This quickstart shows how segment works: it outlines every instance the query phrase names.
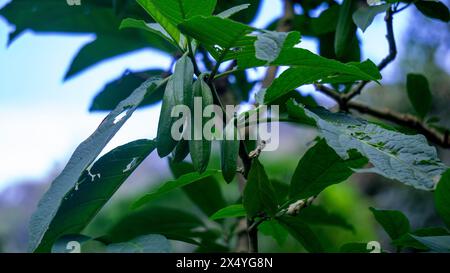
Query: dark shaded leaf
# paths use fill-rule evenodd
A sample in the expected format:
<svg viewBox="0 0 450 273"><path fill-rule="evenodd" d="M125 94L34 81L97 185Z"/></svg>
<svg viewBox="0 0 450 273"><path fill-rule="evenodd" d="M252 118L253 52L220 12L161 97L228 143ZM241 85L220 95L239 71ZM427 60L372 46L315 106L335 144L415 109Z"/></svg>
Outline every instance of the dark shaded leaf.
<svg viewBox="0 0 450 273"><path fill-rule="evenodd" d="M413 248L421 250L428 250L428 247L421 243L415 239L411 235L422 237L437 236L443 236L450 235L448 231L446 229L438 227L431 227L429 228L425 228L419 229L411 233L408 233L401 236L397 239L392 241L392 244L398 247L402 247L404 248L406 247Z"/></svg>
<svg viewBox="0 0 450 273"><path fill-rule="evenodd" d="M215 170L208 170L201 174L197 172L188 173L179 177L178 179L166 182L157 189L152 192L147 194L143 196L133 203L132 208L136 209L137 208L142 206L152 201L173 190L187 185L194 182L198 181L202 179L216 174L221 171Z"/></svg>
<svg viewBox="0 0 450 273"><path fill-rule="evenodd" d="M336 32L334 44L336 55L341 58L344 54L348 45L352 39L355 39L355 30L356 28L352 20L352 16L355 6L356 1L352 0L344 0L342 4L340 9L339 16L336 28Z"/></svg>
<svg viewBox="0 0 450 273"><path fill-rule="evenodd" d="M193 239L202 235L194 230L204 227L204 223L194 215L181 210L163 207L153 207L147 207L132 212L115 223L103 239L112 243L123 242L127 241L142 235L151 234L160 234L170 239L182 241L195 244L196 240Z"/></svg>
<svg viewBox="0 0 450 273"><path fill-rule="evenodd" d="M446 225L450 228L450 170L447 170L442 176L440 180L437 185L434 195L435 206L438 213L443 220Z"/></svg>
<svg viewBox="0 0 450 273"><path fill-rule="evenodd" d="M233 119L224 127L224 138L221 142L221 164L222 174L225 181L229 183L233 180L236 174L237 170L237 162L240 145L239 133L235 125L235 119Z"/></svg>
<svg viewBox="0 0 450 273"><path fill-rule="evenodd" d="M422 118L424 118L431 108L432 104L432 95L430 90L428 81L423 75L417 74L407 74L407 93L410 101L418 115Z"/></svg>
<svg viewBox="0 0 450 273"><path fill-rule="evenodd" d="M305 249L310 252L316 253L317 252L324 252L319 239L315 233L311 229L307 224L300 219L296 217L288 216L283 216L277 219L278 223L286 229L296 240L300 242Z"/></svg>
<svg viewBox="0 0 450 273"><path fill-rule="evenodd" d="M186 193L190 200L194 203L208 216L210 216L218 210L226 206L226 203L224 198L220 187L219 182L214 176L209 176L189 184L181 188ZM184 162L176 163L170 160L169 164L172 172L177 179L181 176L195 171L191 163Z"/></svg>
<svg viewBox="0 0 450 273"><path fill-rule="evenodd" d="M392 240L395 240L401 237L401 236L410 232L410 226L409 221L403 213L399 211L391 210L378 210L374 208L370 208L375 217L375 218L388 234Z"/></svg>
<svg viewBox="0 0 450 273"><path fill-rule="evenodd" d="M342 253L368 253L370 252L370 248L369 250L368 247L367 243L348 243L341 246L340 251Z"/></svg>
<svg viewBox="0 0 450 273"><path fill-rule="evenodd" d="M271 220L265 221L258 226L258 231L267 236L269 236L273 237L278 244L279 246L283 246L287 239L289 233L288 233L286 229L275 220Z"/></svg>
<svg viewBox="0 0 450 273"><path fill-rule="evenodd" d="M331 148L327 145L326 141L322 139L316 145L309 149L299 162L291 180L290 187L290 199L302 199L317 195L327 187L340 182L344 181L354 173L353 169L361 168L369 162L358 153L352 152L349 159L344 160Z"/></svg>
<svg viewBox="0 0 450 273"><path fill-rule="evenodd" d="M131 91L135 89L147 79L153 77L163 75L164 71L160 70L147 70L149 71L133 72L126 73L119 78L108 83L94 98L90 107L89 111L100 111L111 110L115 108L119 102L127 97L131 94ZM139 107L150 105L162 100L164 89L166 85L164 84L144 98Z"/></svg>
<svg viewBox="0 0 450 273"><path fill-rule="evenodd" d="M417 9L426 16L432 18L440 20L444 22L449 22L450 20L450 13L448 7L443 3L439 1L435 2L436 1L418 1L414 3Z"/></svg>
<svg viewBox="0 0 450 273"><path fill-rule="evenodd" d="M272 184L268 178L263 166L261 164L258 159L254 159L252 162L251 168L249 172L243 195L243 203L244 207L247 212L248 217L252 218L257 216L261 213L266 213L270 216L273 216L277 212L278 206L275 193Z"/></svg>
<svg viewBox="0 0 450 273"><path fill-rule="evenodd" d="M333 226L343 228L354 232L354 227L349 223L347 221L343 216L337 213L327 211L323 207L319 206L310 206L301 210L297 216L301 220L310 225L316 225Z"/></svg>

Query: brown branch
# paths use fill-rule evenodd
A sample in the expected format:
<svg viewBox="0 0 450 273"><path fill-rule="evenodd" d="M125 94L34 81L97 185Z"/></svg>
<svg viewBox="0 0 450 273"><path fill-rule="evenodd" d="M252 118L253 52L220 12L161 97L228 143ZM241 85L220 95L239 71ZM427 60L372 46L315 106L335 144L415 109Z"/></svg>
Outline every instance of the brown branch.
<svg viewBox="0 0 450 273"><path fill-rule="evenodd" d="M280 32L286 32L291 30L292 28L294 16L295 15L292 0L284 0L284 5L283 16L279 21L276 30ZM256 253L258 252L258 233L257 226L254 228L250 228L254 223L254 219L247 219L247 232L246 236L248 241L248 251ZM240 145L239 154L244 166L244 178L246 181L251 165L251 158L250 158L243 141L241 141ZM262 87L265 88L271 84L275 78L278 71L278 66L272 66L267 69L266 75L262 81ZM238 242L245 242L245 238L241 237L246 235L242 233L238 235Z"/></svg>
<svg viewBox="0 0 450 273"><path fill-rule="evenodd" d="M279 21L277 25L276 31L281 32L287 32L293 29L293 22L295 14L294 12L292 0L284 0L284 4L283 15L282 17ZM270 66L267 70L264 78L262 81L262 88L267 88L272 83L275 78L279 68L278 66Z"/></svg>
<svg viewBox="0 0 450 273"><path fill-rule="evenodd" d="M350 101L354 97L359 94L368 82L369 81L363 81L356 86L351 92L342 95L332 88L318 84L315 85L316 90L319 91L335 100L339 105L341 110L346 110L353 109L363 114L366 114L410 128L411 128L422 134L430 141L444 148L450 148L449 133L448 131L442 134L435 129L429 126L421 120L414 116L400 113L387 109L377 109L358 102ZM389 54L382 60L378 66L380 71L386 67L390 63L394 60L397 54L397 50L394 36L392 20L393 11L389 8L386 12L385 21L386 21L387 33L386 37L389 45Z"/></svg>
<svg viewBox="0 0 450 273"><path fill-rule="evenodd" d="M377 67L378 67L379 71L383 70L386 66L394 60L397 54L397 50L396 45L393 28L393 11L389 8L386 12L385 18L387 33L386 38L388 42L389 48L389 54L379 63ZM347 110L345 106L351 99L360 94L363 89L370 81L361 81L353 90L342 97L342 106L344 106L343 110Z"/></svg>

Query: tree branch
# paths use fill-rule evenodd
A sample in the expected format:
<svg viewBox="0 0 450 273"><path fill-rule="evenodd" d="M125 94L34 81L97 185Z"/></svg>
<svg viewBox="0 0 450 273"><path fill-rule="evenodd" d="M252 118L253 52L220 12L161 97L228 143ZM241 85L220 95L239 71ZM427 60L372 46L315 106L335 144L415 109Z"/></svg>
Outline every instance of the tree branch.
<svg viewBox="0 0 450 273"><path fill-rule="evenodd" d="M385 18L387 33L386 38L388 42L389 48L389 54L379 63L377 67L378 67L379 71L383 70L388 64L394 60L397 54L397 50L396 45L393 28L393 12L390 7L386 12ZM344 111L347 102L348 102L353 98L361 93L362 89L366 86L369 81L361 81L353 90L342 97L342 106L344 106Z"/></svg>
<svg viewBox="0 0 450 273"><path fill-rule="evenodd" d="M284 5L283 14L281 18L278 23L276 31L281 32L286 32L291 30L292 28L294 16L295 14L292 0L284 0ZM247 218L247 232L249 244L249 252L256 253L258 252L258 233L257 226L260 224L253 226L255 220ZM266 75L262 81L262 87L265 88L271 84L275 78L278 71L278 66L272 66L267 69ZM239 152L244 165L244 176L247 180L247 176L250 169L252 159L250 158L248 153L246 150L240 149ZM241 140L241 148L245 148L244 144Z"/></svg>

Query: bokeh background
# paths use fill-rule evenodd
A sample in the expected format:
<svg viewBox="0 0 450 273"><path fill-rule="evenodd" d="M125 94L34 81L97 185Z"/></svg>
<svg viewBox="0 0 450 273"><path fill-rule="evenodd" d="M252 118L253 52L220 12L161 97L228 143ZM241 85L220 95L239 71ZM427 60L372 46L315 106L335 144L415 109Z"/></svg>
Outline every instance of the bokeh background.
<svg viewBox="0 0 450 273"><path fill-rule="evenodd" d="M128 71L139 71L151 69L171 70L172 56L164 51L150 48L143 48L104 60L85 70L65 79L71 63L79 51L97 38L96 33L76 33L24 30L11 42L8 37L15 29L14 25L0 14L0 252L26 252L28 221L38 201L53 179L59 173L77 145L92 133L107 113L89 111L93 97L108 83L119 78ZM359 99L375 106L386 107L407 113L413 111L406 95L405 81L407 73L422 73L428 77L433 95L433 107L432 114L441 118L439 126L450 128L450 29L448 24L427 18L411 7L394 16L394 28L399 55L382 73L382 85L370 84ZM371 206L386 209L397 209L403 211L409 218L413 227L434 226L441 225L435 213L430 193L411 189L397 182L387 181L378 175L353 175L350 181L333 186L326 190L318 201L332 211L338 211L355 226L355 232L334 228L318 228L322 238L331 242L329 251L336 251L340 245L346 242L363 242L378 240L389 250L386 234L381 231L367 208ZM160 159L152 153L126 182L88 228L86 234L101 235L108 226L127 213L130 202L142 193L171 178L166 159ZM288 182L298 161L316 136L316 131L306 128L283 124L281 128L283 139L279 150L261 155L271 178ZM157 103L137 111L105 149L104 153L119 145L141 138L155 138L160 105ZM383 16L379 15L365 33L358 30L362 59L368 58L377 63L388 53ZM282 15L282 0L263 0L258 2L255 16L249 19L253 27L266 28ZM180 189L157 201L153 205L185 210L202 215ZM261 251L302 251L301 246L289 238L282 248L272 239L261 235ZM334 102L315 92L310 85L300 89L303 94L312 94L321 105L332 108ZM222 185L226 200L231 204L238 198L237 184ZM301 46L318 53L318 39L303 36ZM257 81L263 77L265 69L255 69L247 72L248 81ZM446 164L450 164L450 152L439 149L439 155ZM193 248L186 244L174 243L175 251L189 251ZM317 17L324 8L319 6L310 13L311 17ZM57 16L47 22L50 26L60 24ZM0 9L11 1L0 0ZM250 97L251 102L254 91L260 86L254 85ZM304 12L297 6L296 13L300 15ZM39 0L44 1L65 1L61 0ZM247 1L233 1L241 4ZM450 1L443 1L448 6Z"/></svg>

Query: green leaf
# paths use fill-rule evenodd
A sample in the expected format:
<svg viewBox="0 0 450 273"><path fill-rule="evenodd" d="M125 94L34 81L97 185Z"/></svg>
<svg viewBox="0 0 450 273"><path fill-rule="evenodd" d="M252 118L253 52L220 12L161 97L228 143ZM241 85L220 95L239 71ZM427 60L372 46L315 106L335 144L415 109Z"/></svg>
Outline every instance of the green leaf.
<svg viewBox="0 0 450 273"><path fill-rule="evenodd" d="M178 163L178 162L182 162L189 154L189 143L187 140L183 139L181 139L176 146L173 152L173 162Z"/></svg>
<svg viewBox="0 0 450 273"><path fill-rule="evenodd" d="M234 204L236 205L231 205L221 209L217 211L212 215L210 217L211 220L217 220L227 218L237 218L244 217L246 216L246 212L242 204Z"/></svg>
<svg viewBox="0 0 450 273"><path fill-rule="evenodd" d="M83 230L128 177L155 148L155 142L148 140L138 140L116 148L111 151L96 161L91 167L84 171L73 188L65 196L54 218L53 218L36 251L41 252L47 252L59 236L63 235L77 233Z"/></svg>
<svg viewBox="0 0 450 273"><path fill-rule="evenodd" d="M214 176L210 176L189 184L181 188L193 203L195 203L207 216L211 216L215 212L221 208L225 207L226 203L224 198L220 187L219 182ZM175 177L175 178L179 178L181 176L195 171L191 163L184 162L176 163L170 160L169 165L171 170Z"/></svg>
<svg viewBox="0 0 450 273"><path fill-rule="evenodd" d="M119 29L133 28L139 29L153 33L158 35L162 38L166 39L169 43L173 44L176 46L178 46L176 42L173 39L161 25L157 23L147 23L143 20L140 20L131 18L127 18L123 20L122 19L121 25L120 23Z"/></svg>
<svg viewBox="0 0 450 273"><path fill-rule="evenodd" d="M294 100L295 99L291 99L286 102L287 111L289 115L289 117L298 122L299 123L304 124L310 126L316 126L316 123L314 119L308 116L306 112L306 108L298 106L301 105Z"/></svg>
<svg viewBox="0 0 450 273"><path fill-rule="evenodd" d="M431 252L446 253L450 253L450 236L435 236L423 237L412 235L411 234L412 237L430 249Z"/></svg>
<svg viewBox="0 0 450 273"><path fill-rule="evenodd" d="M432 104L432 95L429 86L428 80L423 75L417 74L407 74L407 91L409 99L415 110L420 117L424 118L431 108Z"/></svg>
<svg viewBox="0 0 450 273"><path fill-rule="evenodd" d="M262 31L256 35L252 34L256 29L244 24L215 16L208 17L195 17L186 21L178 26L182 32L194 38L202 43L219 63L228 60L236 59L240 69L267 65L269 60L274 60L284 48L288 48L292 47L300 41L300 35L298 32L282 33Z"/></svg>
<svg viewBox="0 0 450 273"><path fill-rule="evenodd" d="M113 225L103 239L112 243L123 242L127 241L142 235L153 234L160 234L170 239L196 244L195 238L202 236L203 233L197 231L205 228L204 223L196 216L190 213L177 209L162 207L149 206L132 212L113 224Z"/></svg>
<svg viewBox="0 0 450 273"><path fill-rule="evenodd" d="M186 105L186 100L188 96L190 96L192 89L192 85L194 70L193 65L189 57L185 54L176 62L173 75L169 80L166 87L163 98L159 120L157 134L157 149L159 157L165 157L171 153L177 144L177 141L172 136L171 132L173 123L175 122L177 118L171 115L174 107L178 105Z"/></svg>
<svg viewBox="0 0 450 273"><path fill-rule="evenodd" d="M207 117L203 117L202 109L204 109L208 106L214 104L212 93L207 83L206 83L201 76L193 85L192 99L192 103L190 108L192 113L191 118L191 140L189 140L189 148L192 160L195 170L201 173L205 171L208 165L211 152L211 140L204 136L203 131L204 125L211 119ZM200 99L200 105L196 105L196 100ZM203 121L200 125L199 119Z"/></svg>
<svg viewBox="0 0 450 273"><path fill-rule="evenodd" d="M421 250L428 250L428 247L421 243L415 239L411 235L422 237L437 236L443 236L450 235L448 231L446 229L438 227L429 227L431 228L427 228L419 229L411 233L408 233L401 236L397 239L392 241L392 244L396 246L405 248L406 247L413 248Z"/></svg>
<svg viewBox="0 0 450 273"><path fill-rule="evenodd" d="M355 31L355 27L352 21L352 14L354 10L354 6L355 0L344 0L342 4L340 9L339 16L336 29L336 34L334 44L336 54L339 58L343 56L349 43L353 39L352 35Z"/></svg>
<svg viewBox="0 0 450 273"><path fill-rule="evenodd" d="M258 231L267 236L269 236L273 237L278 244L279 246L283 246L287 239L289 233L287 231L284 227L280 225L277 221L272 219L272 220L265 221L261 223L258 227Z"/></svg>
<svg viewBox="0 0 450 273"><path fill-rule="evenodd" d="M410 224L407 218L402 212L393 210L379 210L371 207L370 209L374 215L375 218L388 234L391 239L395 240L406 234L410 231Z"/></svg>
<svg viewBox="0 0 450 273"><path fill-rule="evenodd" d="M366 247L368 247L367 243L348 243L341 246L340 251L342 253L368 253L371 251Z"/></svg>
<svg viewBox="0 0 450 273"><path fill-rule="evenodd" d="M0 15L4 16L9 22L15 25L15 31L11 33L9 40L9 44L24 31L30 29L36 32L40 33L44 32L69 33L75 34L80 33L96 33L96 39L82 48L73 61L65 76L66 79L75 75L99 62L109 58L143 48L152 47L167 52L171 54L175 52L175 48L167 42L154 34L139 30L131 30L119 31L119 25L122 18L114 12L111 2L107 3L103 1L87 1L79 6L70 6L64 1L52 1L16 0L10 2L0 10ZM132 1L128 3L127 8L120 11L122 16L135 16L140 17L142 14L134 12L134 8L138 5Z"/></svg>
<svg viewBox="0 0 450 273"><path fill-rule="evenodd" d="M443 3L439 1L418 1L414 3L417 9L423 14L428 17L440 20L444 22L449 22L450 20L450 13L448 7Z"/></svg>
<svg viewBox="0 0 450 273"><path fill-rule="evenodd" d="M282 49L286 39L289 33L272 31L267 31L257 36L257 40L254 42L256 58L267 62L268 63L275 61L278 57Z"/></svg>
<svg viewBox="0 0 450 273"><path fill-rule="evenodd" d="M143 235L135 238L127 242L118 243L112 244L107 245L107 252L110 253L170 253L170 244L168 240L164 236L156 234L151 234L149 235Z"/></svg>
<svg viewBox="0 0 450 273"><path fill-rule="evenodd" d="M448 227L450 228L450 170L447 170L442 176L440 180L437 185L434 195L435 206L438 213Z"/></svg>
<svg viewBox="0 0 450 273"><path fill-rule="evenodd" d="M314 34L317 35L321 35L329 33L332 33L336 31L337 23L338 17L339 19L339 14L340 6L338 5L332 5L327 9L322 12L321 13L318 18L311 18L311 28ZM305 35L303 31L301 32Z"/></svg>
<svg viewBox="0 0 450 273"><path fill-rule="evenodd" d="M253 159L252 162L251 168L249 172L243 195L243 205L247 213L248 217L252 218L257 216L263 212L267 213L269 216L273 216L277 212L278 206L275 193L272 184L268 178L263 166L261 164L258 159Z"/></svg>
<svg viewBox="0 0 450 273"><path fill-rule="evenodd" d="M257 39L254 37L246 36L253 31L252 27L228 19L212 16L208 17L195 17L180 24L178 27L182 32L196 39L204 45L216 60L220 61L232 59L235 51L244 46L252 46L252 43ZM229 50L233 48L235 50Z"/></svg>
<svg viewBox="0 0 450 273"><path fill-rule="evenodd" d="M120 102L131 94L132 90L136 89L141 84L147 79L150 78L163 75L164 71L156 69L152 70L137 72L132 72L126 73L119 78L108 83L94 98L89 110L92 111L98 111L113 110ZM154 104L162 99L165 85L165 83L147 95L139 106L140 107Z"/></svg>
<svg viewBox="0 0 450 273"><path fill-rule="evenodd" d="M84 244L92 240L92 238L84 235L78 234L66 234L68 235L61 236L55 241L51 248L51 253L71 253L72 251L76 251L80 250L80 253L86 252L84 250ZM80 249L77 249L79 245Z"/></svg>
<svg viewBox="0 0 450 273"><path fill-rule="evenodd" d="M318 225L333 226L343 228L354 232L354 227L349 223L347 221L342 215L332 212L327 211L327 210L320 206L310 206L301 210L297 216L299 219L310 225Z"/></svg>
<svg viewBox="0 0 450 273"><path fill-rule="evenodd" d="M338 155L345 160L349 158L348 150L356 150L369 160L372 164L374 168L359 170L359 172L373 172L401 182L419 189L428 190L433 190L441 175L447 168L437 157L436 149L428 144L425 137L421 135L406 135L395 131L389 130L380 126L352 116L342 113L332 113L324 109L316 109L314 112L307 109L303 109L307 115L315 120L317 126L326 140L328 145L335 150Z"/></svg>
<svg viewBox="0 0 450 273"><path fill-rule="evenodd" d="M220 170L208 170L201 174L197 173L199 172L194 172L183 175L178 178L179 179L169 181L160 186L159 188L150 193L145 195L137 200L137 201L133 203L132 208L135 209L144 205L152 201L173 190L187 185L213 175L220 173Z"/></svg>
<svg viewBox="0 0 450 273"><path fill-rule="evenodd" d="M228 14L246 5L249 6L245 9L241 9L239 13L235 13L230 17L233 17L236 21L244 23L250 23L253 21L260 10L262 3L260 0L249 0L243 1L248 4L242 4L243 0L228 0L226 1L218 1L215 12L219 17L226 17L221 13L225 13L226 9Z"/></svg>
<svg viewBox="0 0 450 273"><path fill-rule="evenodd" d="M221 164L222 174L225 181L229 183L233 180L236 174L237 170L237 161L239 152L240 144L240 139L238 130L235 126L235 120L237 119L233 119L224 127L224 134L225 138L221 142Z"/></svg>
<svg viewBox="0 0 450 273"><path fill-rule="evenodd" d="M307 224L297 217L287 216L286 215L279 218L276 218L279 224L285 228L297 241L299 241L308 252L323 252L323 249L319 239L315 233L311 229Z"/></svg>
<svg viewBox="0 0 450 273"><path fill-rule="evenodd" d="M360 8L354 12L352 18L353 18L353 22L364 32L372 23L375 17L379 14L385 12L391 6L388 4L381 4L383 5L369 6L364 6Z"/></svg>
<svg viewBox="0 0 450 273"><path fill-rule="evenodd" d="M326 141L322 139L316 145L309 149L299 162L291 180L290 187L290 199L302 199L317 195L327 187L340 182L344 181L353 174L353 168L361 168L367 163L367 159L356 153L351 153L350 159L344 160L331 148L327 145Z"/></svg>
<svg viewBox="0 0 450 273"><path fill-rule="evenodd" d="M274 65L287 66L292 66L286 70L277 78L273 82L267 90L264 99L265 103L269 104L285 94L298 87L305 84L309 84L318 82L323 83L340 83L353 82L359 80L376 80L381 79L381 75L379 74L378 70L374 71L370 61L365 61L368 63L361 67L352 63L344 64L335 60L328 59L317 55L305 49L296 48L284 49L280 54L276 61L273 62Z"/></svg>
<svg viewBox="0 0 450 273"><path fill-rule="evenodd" d="M182 49L186 49L186 41L177 28L177 25L181 23L185 20L198 15L206 16L211 15L214 10L216 4L216 0L193 0L189 1L177 0L138 0L138 3L152 16L154 20L162 26L172 38Z"/></svg>
<svg viewBox="0 0 450 273"><path fill-rule="evenodd" d="M51 186L39 202L37 209L31 217L30 226L30 230L29 251L34 251L38 249L41 243L60 207L64 199L75 187L80 176L92 163L111 139L128 119L143 100L146 94L156 89L163 81L153 79L145 82L132 93L128 98L124 100L104 119L95 132L78 146L59 176L54 180Z"/></svg>
<svg viewBox="0 0 450 273"><path fill-rule="evenodd" d="M217 16L221 18L228 18L241 11L246 9L250 6L252 6L249 4L240 4L242 5L235 6L225 10L216 15Z"/></svg>

